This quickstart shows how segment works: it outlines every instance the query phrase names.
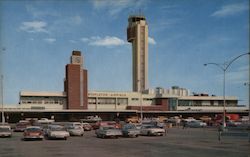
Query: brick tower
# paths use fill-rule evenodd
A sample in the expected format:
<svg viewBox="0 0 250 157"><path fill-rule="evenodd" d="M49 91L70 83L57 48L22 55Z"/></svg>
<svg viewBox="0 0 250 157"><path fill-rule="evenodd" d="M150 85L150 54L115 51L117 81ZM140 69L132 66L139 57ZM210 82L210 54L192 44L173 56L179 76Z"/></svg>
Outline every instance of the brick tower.
<svg viewBox="0 0 250 157"><path fill-rule="evenodd" d="M66 78L64 84L64 89L67 94L67 109L88 109L87 102L88 104L88 97L87 78L87 70L85 69L83 69L83 59L80 51L73 51L71 57L71 63L66 65Z"/></svg>

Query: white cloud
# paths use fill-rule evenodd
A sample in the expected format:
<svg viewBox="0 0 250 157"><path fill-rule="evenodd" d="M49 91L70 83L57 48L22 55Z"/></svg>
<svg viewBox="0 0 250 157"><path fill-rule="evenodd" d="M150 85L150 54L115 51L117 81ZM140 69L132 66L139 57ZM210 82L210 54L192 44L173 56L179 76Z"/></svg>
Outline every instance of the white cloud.
<svg viewBox="0 0 250 157"><path fill-rule="evenodd" d="M103 38L102 38L98 36L93 36L89 38L84 37L79 40L81 41L88 44L88 45L97 46L104 46L108 47L113 46L118 46L130 44L128 42L117 37L113 36L106 36ZM148 38L148 43L154 45L156 44L156 41L151 37Z"/></svg>
<svg viewBox="0 0 250 157"><path fill-rule="evenodd" d="M53 43L57 40L54 38L46 38L43 40L49 43Z"/></svg>
<svg viewBox="0 0 250 157"><path fill-rule="evenodd" d="M154 45L156 44L156 42L152 37L148 37L148 43Z"/></svg>
<svg viewBox="0 0 250 157"><path fill-rule="evenodd" d="M43 32L46 33L48 32L46 28L47 27L47 23L43 21L32 21L28 22L23 22L21 26L19 27L20 29L21 30L31 33Z"/></svg>
<svg viewBox="0 0 250 157"><path fill-rule="evenodd" d="M79 15L74 16L70 17L71 24L72 23L78 25L82 23L83 20L82 19Z"/></svg>
<svg viewBox="0 0 250 157"><path fill-rule="evenodd" d="M34 17L36 18L50 16L58 16L60 15L56 12L54 11L56 10L40 10L32 5L28 4L27 6L26 4L26 9L28 13L29 13Z"/></svg>
<svg viewBox="0 0 250 157"><path fill-rule="evenodd" d="M113 37L107 36L101 39L98 39L91 42L90 41L90 45L103 46L117 46L124 45L127 43L121 39L120 39L116 37Z"/></svg>
<svg viewBox="0 0 250 157"><path fill-rule="evenodd" d="M107 36L103 38L102 38L98 36L93 36L89 38L82 38L80 39L81 41L89 44L89 45L96 46L103 46L107 47L114 46L119 46L128 44L127 42L117 37L113 36Z"/></svg>
<svg viewBox="0 0 250 157"><path fill-rule="evenodd" d="M91 40L88 38L83 38L79 39L83 42L87 42Z"/></svg>
<svg viewBox="0 0 250 157"><path fill-rule="evenodd" d="M141 8L143 4L144 5L146 4L147 0L94 0L92 1L95 9L102 9L107 8L108 11L109 9L109 14L111 15L115 15L126 9L137 8Z"/></svg>
<svg viewBox="0 0 250 157"><path fill-rule="evenodd" d="M172 28L182 22L182 19L178 18L169 18L165 19L158 19L153 23L151 24L152 32L158 32L165 31L167 29Z"/></svg>
<svg viewBox="0 0 250 157"><path fill-rule="evenodd" d="M247 4L243 3L238 3L240 4L233 4L222 6L222 8L221 9L214 12L211 16L220 17L224 17L237 14L247 10L249 9L249 6Z"/></svg>
<svg viewBox="0 0 250 157"><path fill-rule="evenodd" d="M77 41L73 40L69 40L70 43L77 43Z"/></svg>

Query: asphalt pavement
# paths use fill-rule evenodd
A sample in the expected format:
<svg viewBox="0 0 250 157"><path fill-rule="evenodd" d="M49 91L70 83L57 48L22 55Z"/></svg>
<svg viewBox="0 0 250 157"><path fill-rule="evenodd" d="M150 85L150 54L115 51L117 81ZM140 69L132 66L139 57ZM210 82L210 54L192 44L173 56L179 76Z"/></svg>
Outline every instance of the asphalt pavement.
<svg viewBox="0 0 250 157"><path fill-rule="evenodd" d="M123 137L116 139L104 139L96 138L94 131L86 132L83 137L70 137L66 140L48 140L44 139L43 141L21 141L22 133L18 133L14 132L12 138L0 138L0 157L83 157L87 156L92 157L169 157L242 157L250 157L250 144L248 141L247 137L226 137L219 141L218 140L218 134L217 129L212 128L188 128L184 129L180 128L171 128L165 136L154 137L140 136L137 138L123 138Z"/></svg>

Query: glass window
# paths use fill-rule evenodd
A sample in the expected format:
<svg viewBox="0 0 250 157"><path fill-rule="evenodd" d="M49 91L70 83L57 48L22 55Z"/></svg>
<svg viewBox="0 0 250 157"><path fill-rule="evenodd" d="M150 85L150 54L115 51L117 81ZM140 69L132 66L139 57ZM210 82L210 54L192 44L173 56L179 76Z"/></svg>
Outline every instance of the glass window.
<svg viewBox="0 0 250 157"><path fill-rule="evenodd" d="M118 98L117 100L117 104L120 105L128 105L128 99L126 98Z"/></svg>

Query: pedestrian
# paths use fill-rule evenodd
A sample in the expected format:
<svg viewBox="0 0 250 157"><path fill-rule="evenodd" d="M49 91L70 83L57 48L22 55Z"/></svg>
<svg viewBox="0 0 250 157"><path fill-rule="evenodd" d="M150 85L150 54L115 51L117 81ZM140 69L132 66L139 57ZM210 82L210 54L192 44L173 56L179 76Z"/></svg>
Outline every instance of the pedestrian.
<svg viewBox="0 0 250 157"><path fill-rule="evenodd" d="M168 125L166 123L164 126L165 134L166 137L168 130Z"/></svg>
<svg viewBox="0 0 250 157"><path fill-rule="evenodd" d="M184 121L183 121L183 128L184 130L186 126L186 122Z"/></svg>

